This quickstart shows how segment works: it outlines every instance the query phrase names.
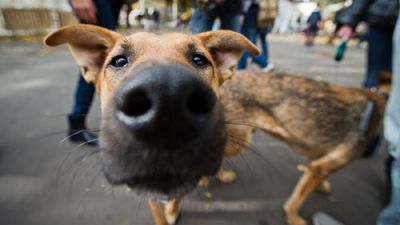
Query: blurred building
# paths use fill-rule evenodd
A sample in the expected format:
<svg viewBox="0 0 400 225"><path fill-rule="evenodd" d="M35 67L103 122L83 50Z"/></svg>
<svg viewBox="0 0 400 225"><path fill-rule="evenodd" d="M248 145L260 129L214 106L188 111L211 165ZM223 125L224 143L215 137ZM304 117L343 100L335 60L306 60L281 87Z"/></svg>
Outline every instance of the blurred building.
<svg viewBox="0 0 400 225"><path fill-rule="evenodd" d="M4 36L35 33L43 33L60 26L76 22L76 20L71 12L71 8L68 3L68 0L0 0L0 36ZM140 12L144 12L147 8L156 9L161 13L161 18L164 20L173 20L177 18L179 14L190 8L191 0L131 0L132 7Z"/></svg>

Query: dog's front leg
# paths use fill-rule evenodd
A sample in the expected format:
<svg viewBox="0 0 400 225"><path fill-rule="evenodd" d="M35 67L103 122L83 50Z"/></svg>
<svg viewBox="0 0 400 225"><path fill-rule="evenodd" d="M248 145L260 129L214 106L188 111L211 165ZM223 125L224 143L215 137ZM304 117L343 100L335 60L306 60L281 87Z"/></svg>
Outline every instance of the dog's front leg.
<svg viewBox="0 0 400 225"><path fill-rule="evenodd" d="M149 200L148 202L156 225L169 225L166 219L164 209L165 211L165 207L163 203L157 201Z"/></svg>
<svg viewBox="0 0 400 225"><path fill-rule="evenodd" d="M169 225L172 225L176 224L176 223L179 218L180 213L179 210L180 199L173 199L175 200L171 200L166 203L164 211L165 215L165 217Z"/></svg>
<svg viewBox="0 0 400 225"><path fill-rule="evenodd" d="M155 221L156 225L173 225L176 223L179 216L179 207L180 199L175 199L169 201L165 203L157 201L150 200L148 201L153 217Z"/></svg>
<svg viewBox="0 0 400 225"><path fill-rule="evenodd" d="M236 173L232 170L226 170L221 167L216 176L219 181L224 184L229 184L233 183L236 179Z"/></svg>

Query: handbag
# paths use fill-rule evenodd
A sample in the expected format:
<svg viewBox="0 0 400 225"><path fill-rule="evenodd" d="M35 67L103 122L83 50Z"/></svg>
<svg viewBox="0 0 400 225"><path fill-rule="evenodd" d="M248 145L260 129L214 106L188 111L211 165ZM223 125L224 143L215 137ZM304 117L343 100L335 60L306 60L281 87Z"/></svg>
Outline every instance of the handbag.
<svg viewBox="0 0 400 225"><path fill-rule="evenodd" d="M264 28L270 26L274 23L275 19L277 16L277 4L276 0L260 0L259 3L259 7L257 15L257 27L262 28Z"/></svg>

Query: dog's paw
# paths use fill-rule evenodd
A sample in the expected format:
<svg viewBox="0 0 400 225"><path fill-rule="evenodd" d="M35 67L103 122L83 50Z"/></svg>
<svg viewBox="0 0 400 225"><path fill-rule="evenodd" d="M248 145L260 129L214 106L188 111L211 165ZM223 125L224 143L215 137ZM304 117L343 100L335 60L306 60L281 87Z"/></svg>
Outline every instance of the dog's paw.
<svg viewBox="0 0 400 225"><path fill-rule="evenodd" d="M322 193L325 194L327 194L331 193L331 186L329 182L330 181L325 180L319 185L317 190Z"/></svg>
<svg viewBox="0 0 400 225"><path fill-rule="evenodd" d="M232 170L225 170L221 169L218 173L217 175L217 179L222 183L226 184L230 184L234 182L235 181L237 176L235 172Z"/></svg>
<svg viewBox="0 0 400 225"><path fill-rule="evenodd" d="M299 216L297 215L293 215L289 216L288 214L287 221L288 225L307 225L306 221Z"/></svg>
<svg viewBox="0 0 400 225"><path fill-rule="evenodd" d="M297 170L301 172L305 172L304 173L309 171L309 170L308 166L307 166L303 164L298 164L297 166Z"/></svg>
<svg viewBox="0 0 400 225"><path fill-rule="evenodd" d="M209 180L208 177L203 176L198 183L198 186L202 188L207 188L209 184Z"/></svg>
<svg viewBox="0 0 400 225"><path fill-rule="evenodd" d="M178 221L180 217L181 213L174 214L170 213L166 213L165 216L165 218L167 222L169 225L173 225L177 224Z"/></svg>

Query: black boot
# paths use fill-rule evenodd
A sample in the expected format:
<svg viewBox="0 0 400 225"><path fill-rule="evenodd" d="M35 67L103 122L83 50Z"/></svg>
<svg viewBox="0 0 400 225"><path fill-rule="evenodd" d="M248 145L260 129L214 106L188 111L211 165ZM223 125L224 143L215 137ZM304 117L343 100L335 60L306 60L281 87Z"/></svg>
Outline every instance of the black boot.
<svg viewBox="0 0 400 225"><path fill-rule="evenodd" d="M96 146L98 145L97 137L95 135L88 131L85 125L85 117L79 116L80 117L68 115L68 120L69 128L67 132L68 138L71 142L74 142L85 143L85 145Z"/></svg>

